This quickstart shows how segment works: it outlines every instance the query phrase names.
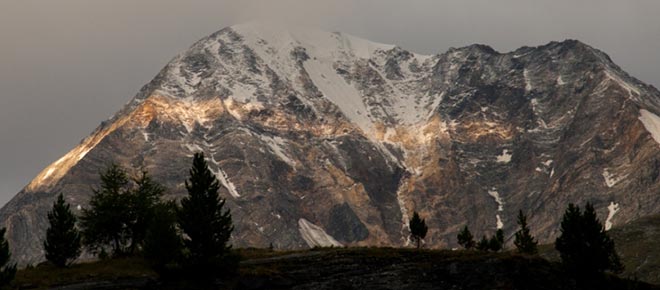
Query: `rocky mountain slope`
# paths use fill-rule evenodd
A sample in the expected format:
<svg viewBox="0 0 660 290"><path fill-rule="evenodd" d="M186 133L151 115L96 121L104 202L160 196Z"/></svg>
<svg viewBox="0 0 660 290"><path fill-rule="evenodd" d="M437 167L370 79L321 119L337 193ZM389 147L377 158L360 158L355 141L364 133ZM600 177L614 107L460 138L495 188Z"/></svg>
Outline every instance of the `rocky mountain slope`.
<svg viewBox="0 0 660 290"><path fill-rule="evenodd" d="M98 172L113 161L137 170L146 169L169 188L169 198L185 195L184 183L193 152L203 151L223 186L222 193L232 211L236 227L232 242L236 246L268 246L271 242L277 249L335 245L407 245L409 212L419 211L429 224L427 247L456 247L455 233L467 223L477 236L503 228L509 239L516 227L515 216L520 208L528 212L533 233L544 243L558 235L558 222L567 203L591 201L608 228L660 211L660 145L660 92L626 74L602 52L578 41L570 40L501 53L483 45L473 45L430 56L416 54L395 46L375 43L341 33L284 28L256 23L227 27L195 43L190 49L177 56L118 113L103 123L77 147L44 170L0 211L0 220L6 226L15 258L24 263L42 260L41 241L47 225L46 215L58 191L78 209L85 207L98 178Z"/></svg>

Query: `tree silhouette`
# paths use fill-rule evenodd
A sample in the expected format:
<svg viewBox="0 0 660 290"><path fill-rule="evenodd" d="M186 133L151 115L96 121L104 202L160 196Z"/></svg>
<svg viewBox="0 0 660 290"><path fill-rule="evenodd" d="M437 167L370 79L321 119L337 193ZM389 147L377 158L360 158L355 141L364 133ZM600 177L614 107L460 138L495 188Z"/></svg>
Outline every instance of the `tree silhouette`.
<svg viewBox="0 0 660 290"><path fill-rule="evenodd" d="M421 246L421 242L425 237L427 233L428 229L425 222L425 219L421 219L418 213L414 212L413 216L409 223L410 230L411 232L410 236L412 241L413 240L416 244L418 250Z"/></svg>
<svg viewBox="0 0 660 290"><path fill-rule="evenodd" d="M502 250L504 245L504 234L502 229L498 229L495 235L490 238L489 243L489 250L494 251L492 252L497 252Z"/></svg>
<svg viewBox="0 0 660 290"><path fill-rule="evenodd" d="M47 215L50 225L46 232L46 239L43 244L45 252L46 259L59 267L65 267L79 256L81 249L81 238L79 232L75 226L77 218L70 210L70 205L64 201L63 195L60 193L53 205L52 209Z"/></svg>
<svg viewBox="0 0 660 290"><path fill-rule="evenodd" d="M534 238L530 233L527 223L526 217L520 209L517 219L517 222L520 228L515 234L514 244L519 252L525 254L535 254L538 252L537 247L537 243Z"/></svg>
<svg viewBox="0 0 660 290"><path fill-rule="evenodd" d="M229 209L224 211L225 200L218 195L219 182L209 169L202 153L196 153L193 158L193 164L190 170L190 178L184 183L189 195L182 199L180 208L177 212L178 220L181 229L185 235L184 244L188 252L186 259L188 265L194 273L210 278L217 274L218 269L222 268L221 262L231 247L228 242L233 230L231 214Z"/></svg>
<svg viewBox="0 0 660 290"><path fill-rule="evenodd" d="M561 223L561 234L556 240L555 247L560 253L562 263L568 271L579 276L592 276L608 270L616 273L622 271L623 267L616 252L614 243L611 239L598 219L592 205L587 202L583 214L579 207L573 204L569 204Z"/></svg>
<svg viewBox="0 0 660 290"><path fill-rule="evenodd" d="M141 175L133 180L136 185L135 189L130 191L128 209L127 226L131 243L129 248L130 252L134 252L143 244L150 221L153 217L155 207L160 203L160 199L165 191L165 187L156 182L149 176L148 172L143 171Z"/></svg>
<svg viewBox="0 0 660 290"><path fill-rule="evenodd" d="M180 257L182 249L182 240L177 231L176 226L176 202L158 203L153 210L153 216L150 220L144 243L144 256L150 263L157 272L163 274L168 267L173 267Z"/></svg>
<svg viewBox="0 0 660 290"><path fill-rule="evenodd" d="M473 236L469 230L467 224L459 233L457 236L458 241L459 245L460 245L466 249L470 249L475 247L475 242Z"/></svg>
<svg viewBox="0 0 660 290"><path fill-rule="evenodd" d="M126 220L130 218L130 207L126 206L130 204L129 185L129 180L124 169L115 164L111 164L105 171L100 174L101 184L100 189L93 190L93 194L89 203L90 209L83 209L81 220L81 225L83 236L83 242L92 252L99 253L104 253L107 246L112 246L112 251L115 256L125 252L125 248L130 238Z"/></svg>
<svg viewBox="0 0 660 290"><path fill-rule="evenodd" d="M485 236L487 235L483 235L479 242L476 245L477 250L482 251L488 251L490 248L490 244L489 239Z"/></svg>

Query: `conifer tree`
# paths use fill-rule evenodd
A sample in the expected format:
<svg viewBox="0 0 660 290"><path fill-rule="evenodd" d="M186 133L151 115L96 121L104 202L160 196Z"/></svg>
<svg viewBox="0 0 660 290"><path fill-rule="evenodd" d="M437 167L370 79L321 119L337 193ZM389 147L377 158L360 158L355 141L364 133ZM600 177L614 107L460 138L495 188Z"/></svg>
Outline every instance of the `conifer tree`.
<svg viewBox="0 0 660 290"><path fill-rule="evenodd" d="M477 250L482 251L488 251L490 248L490 244L489 239L485 236L487 235L483 235L479 242L478 242L476 246Z"/></svg>
<svg viewBox="0 0 660 290"><path fill-rule="evenodd" d="M492 252L497 252L503 249L504 243L504 234L502 229L498 229L495 235L491 237L490 241L489 242L489 250L494 251Z"/></svg>
<svg viewBox="0 0 660 290"><path fill-rule="evenodd" d="M473 236L469 230L467 224L459 233L457 236L458 241L459 245L460 245L466 249L471 249L475 247L475 242Z"/></svg>
<svg viewBox="0 0 660 290"><path fill-rule="evenodd" d="M421 246L421 242L425 237L427 233L428 229L425 222L425 219L421 219L418 213L414 212L413 216L409 223L409 227L411 232L410 236L412 241L413 240L416 244L418 250Z"/></svg>
<svg viewBox="0 0 660 290"><path fill-rule="evenodd" d="M151 264L157 272L162 273L166 270L168 266L171 267L179 260L182 249L182 241L176 229L176 203L172 202L158 203L153 210L153 216L150 220L144 243L144 256Z"/></svg>
<svg viewBox="0 0 660 290"><path fill-rule="evenodd" d="M153 180L145 170L141 175L133 180L136 185L135 189L130 191L128 207L127 228L130 240L130 244L129 251L133 253L143 245L147 230L149 224L154 215L154 208L160 203L160 199L165 191L165 187Z"/></svg>
<svg viewBox="0 0 660 290"><path fill-rule="evenodd" d="M177 212L178 222L185 236L184 243L188 253L186 260L188 265L194 273L208 277L216 275L218 270L223 267L222 262L231 247L228 242L234 227L229 209L223 210L226 201L218 195L218 191L220 187L218 180L209 169L202 153L196 153L193 158L193 164L190 170L190 178L184 183L189 194L181 200L181 206Z"/></svg>
<svg viewBox="0 0 660 290"><path fill-rule="evenodd" d="M515 234L514 244L519 252L525 254L535 254L538 252L537 247L537 242L531 234L527 224L526 216L523 214L522 210L520 210L517 218L517 222L520 228Z"/></svg>
<svg viewBox="0 0 660 290"><path fill-rule="evenodd" d="M100 174L101 184L100 189L93 190L93 194L89 203L90 208L83 209L80 223L83 236L83 242L92 252L99 253L103 253L108 246L112 248L112 253L116 256L125 252L126 245L130 239L127 222L130 217L130 213L128 205L130 203L129 188L129 180L124 169L115 164L111 164L105 171Z"/></svg>
<svg viewBox="0 0 660 290"><path fill-rule="evenodd" d="M585 207L584 213L582 213L579 207L573 204L569 204L561 223L561 234L556 240L555 247L560 253L562 263L570 272L580 276L590 276L601 273L605 271L620 272L623 268L615 249L614 243L611 239L598 219L592 205L588 202Z"/></svg>
<svg viewBox="0 0 660 290"><path fill-rule="evenodd" d="M9 264L11 255L8 242L5 237L6 228L2 228L0 231L0 287L7 285L14 279L16 272L16 264Z"/></svg>
<svg viewBox="0 0 660 290"><path fill-rule="evenodd" d="M45 252L46 259L58 267L65 267L79 256L81 249L81 238L76 226L76 216L71 212L69 204L65 202L62 194L60 193L53 205L52 210L48 213L49 227L46 232L46 239L43 244Z"/></svg>

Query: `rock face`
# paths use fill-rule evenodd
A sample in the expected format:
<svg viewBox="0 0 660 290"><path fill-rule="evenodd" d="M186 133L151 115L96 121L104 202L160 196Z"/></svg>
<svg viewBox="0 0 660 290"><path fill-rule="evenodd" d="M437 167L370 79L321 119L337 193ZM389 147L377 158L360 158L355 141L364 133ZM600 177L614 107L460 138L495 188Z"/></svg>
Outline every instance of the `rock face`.
<svg viewBox="0 0 660 290"><path fill-rule="evenodd" d="M501 54L484 45L474 45L431 56L415 54L395 46L374 43L345 34L248 24L226 28L205 38L175 58L116 115L104 122L72 151L48 167L0 210L0 220L7 228L14 257L24 264L42 260L41 242L47 225L46 214L59 191L76 208L85 207L101 170L112 161L138 171L145 168L169 189L170 199L185 195L184 181L194 152L205 151L210 166L224 187L221 191L232 211L236 229L232 241L235 246L298 248L319 245L407 245L407 221L412 210L420 213L430 227L425 243L430 247L456 247L456 232L466 223L478 237L503 228L511 240L517 211L522 208L528 215L533 234L546 243L558 235L558 222L568 203L592 202L609 228L660 211L660 116L660 92L626 74L602 52L573 39Z"/></svg>

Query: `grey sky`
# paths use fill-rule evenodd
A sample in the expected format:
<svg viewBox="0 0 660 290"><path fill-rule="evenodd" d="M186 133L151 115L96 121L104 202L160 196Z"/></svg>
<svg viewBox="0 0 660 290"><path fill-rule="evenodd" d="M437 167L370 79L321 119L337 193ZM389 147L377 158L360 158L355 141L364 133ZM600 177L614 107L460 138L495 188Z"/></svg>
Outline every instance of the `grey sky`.
<svg viewBox="0 0 660 290"><path fill-rule="evenodd" d="M541 1L523 0L459 0L453 1L425 0L262 0L211 1L207 0L58 0L46 1L20 0L1 0L0 9L0 205L5 203L41 170L71 149L101 122L118 110L175 55L203 36L229 25L265 18L314 26L333 31L341 31L380 42L396 44L406 49L422 53L436 53L473 43L487 44L500 51L508 51L524 45L531 46L568 38L579 39L608 53L616 63L641 80L660 87L660 19L656 16L660 9L660 1L560 0Z"/></svg>

